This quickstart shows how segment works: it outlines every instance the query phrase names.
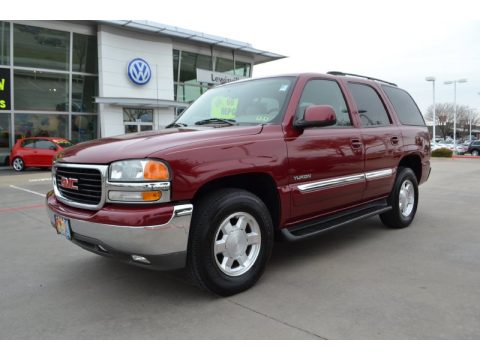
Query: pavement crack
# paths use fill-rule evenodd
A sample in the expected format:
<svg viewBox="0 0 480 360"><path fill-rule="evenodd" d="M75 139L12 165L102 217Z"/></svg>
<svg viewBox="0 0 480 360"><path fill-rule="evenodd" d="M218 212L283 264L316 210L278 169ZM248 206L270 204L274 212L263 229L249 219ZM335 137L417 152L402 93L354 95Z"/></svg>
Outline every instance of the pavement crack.
<svg viewBox="0 0 480 360"><path fill-rule="evenodd" d="M282 324L289 327L308 334L322 340L328 340L327 338L310 331L291 324L271 316L263 313L254 309L239 303L230 299L227 299L227 301L232 303L245 309L253 312L266 318Z"/></svg>

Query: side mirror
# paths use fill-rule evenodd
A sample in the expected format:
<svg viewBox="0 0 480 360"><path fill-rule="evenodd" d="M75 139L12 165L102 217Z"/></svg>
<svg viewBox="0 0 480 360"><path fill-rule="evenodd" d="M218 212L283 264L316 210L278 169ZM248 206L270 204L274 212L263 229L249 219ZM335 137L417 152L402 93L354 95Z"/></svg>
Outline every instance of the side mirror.
<svg viewBox="0 0 480 360"><path fill-rule="evenodd" d="M57 149L57 147L53 145L52 145L48 148L51 150L56 151Z"/></svg>
<svg viewBox="0 0 480 360"><path fill-rule="evenodd" d="M299 119L294 122L294 127L301 129L311 127L321 127L328 126L336 124L336 115L334 110L332 106L326 105L311 105L306 108L303 119Z"/></svg>

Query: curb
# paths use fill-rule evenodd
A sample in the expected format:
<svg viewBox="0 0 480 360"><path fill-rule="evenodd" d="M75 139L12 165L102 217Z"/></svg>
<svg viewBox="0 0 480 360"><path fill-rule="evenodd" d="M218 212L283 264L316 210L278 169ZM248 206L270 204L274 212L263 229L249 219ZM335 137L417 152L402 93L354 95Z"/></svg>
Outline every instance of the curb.
<svg viewBox="0 0 480 360"><path fill-rule="evenodd" d="M480 156L464 155L454 155L453 154L452 159L475 159L480 160Z"/></svg>

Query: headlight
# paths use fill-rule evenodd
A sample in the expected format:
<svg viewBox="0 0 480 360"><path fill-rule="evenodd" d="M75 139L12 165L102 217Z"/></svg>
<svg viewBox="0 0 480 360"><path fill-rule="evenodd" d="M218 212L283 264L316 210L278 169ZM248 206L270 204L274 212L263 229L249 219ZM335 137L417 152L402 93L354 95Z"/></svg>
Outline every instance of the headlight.
<svg viewBox="0 0 480 360"><path fill-rule="evenodd" d="M169 181L170 177L170 173L166 164L160 161L148 159L141 160L126 160L115 162L110 165L109 176L110 181L128 182L145 181Z"/></svg>
<svg viewBox="0 0 480 360"><path fill-rule="evenodd" d="M107 189L107 201L115 203L164 203L170 201L171 175L168 167L164 162L150 159L140 159L138 160L125 160L112 163L109 168L109 180L106 185Z"/></svg>

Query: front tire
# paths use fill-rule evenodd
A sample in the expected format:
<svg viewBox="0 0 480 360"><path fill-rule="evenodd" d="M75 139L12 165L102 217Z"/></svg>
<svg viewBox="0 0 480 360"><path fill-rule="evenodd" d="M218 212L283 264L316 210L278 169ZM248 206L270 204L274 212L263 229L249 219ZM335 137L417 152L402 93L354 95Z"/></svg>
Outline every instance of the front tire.
<svg viewBox="0 0 480 360"><path fill-rule="evenodd" d="M25 165L23 160L19 157L17 157L13 159L12 166L15 171L20 172L24 170L25 169Z"/></svg>
<svg viewBox="0 0 480 360"><path fill-rule="evenodd" d="M472 156L479 156L480 153L479 150L473 150L472 152Z"/></svg>
<svg viewBox="0 0 480 360"><path fill-rule="evenodd" d="M188 265L194 277L200 285L221 296L229 296L243 291L251 287L258 281L264 270L273 248L274 230L270 214L264 203L255 195L247 191L239 189L222 189L199 199L194 211L189 239Z"/></svg>
<svg viewBox="0 0 480 360"><path fill-rule="evenodd" d="M380 219L385 226L393 228L401 228L408 227L414 219L416 213L418 202L418 184L416 176L410 168L399 167L394 186L389 198L389 204L393 207L390 211L380 214Z"/></svg>

